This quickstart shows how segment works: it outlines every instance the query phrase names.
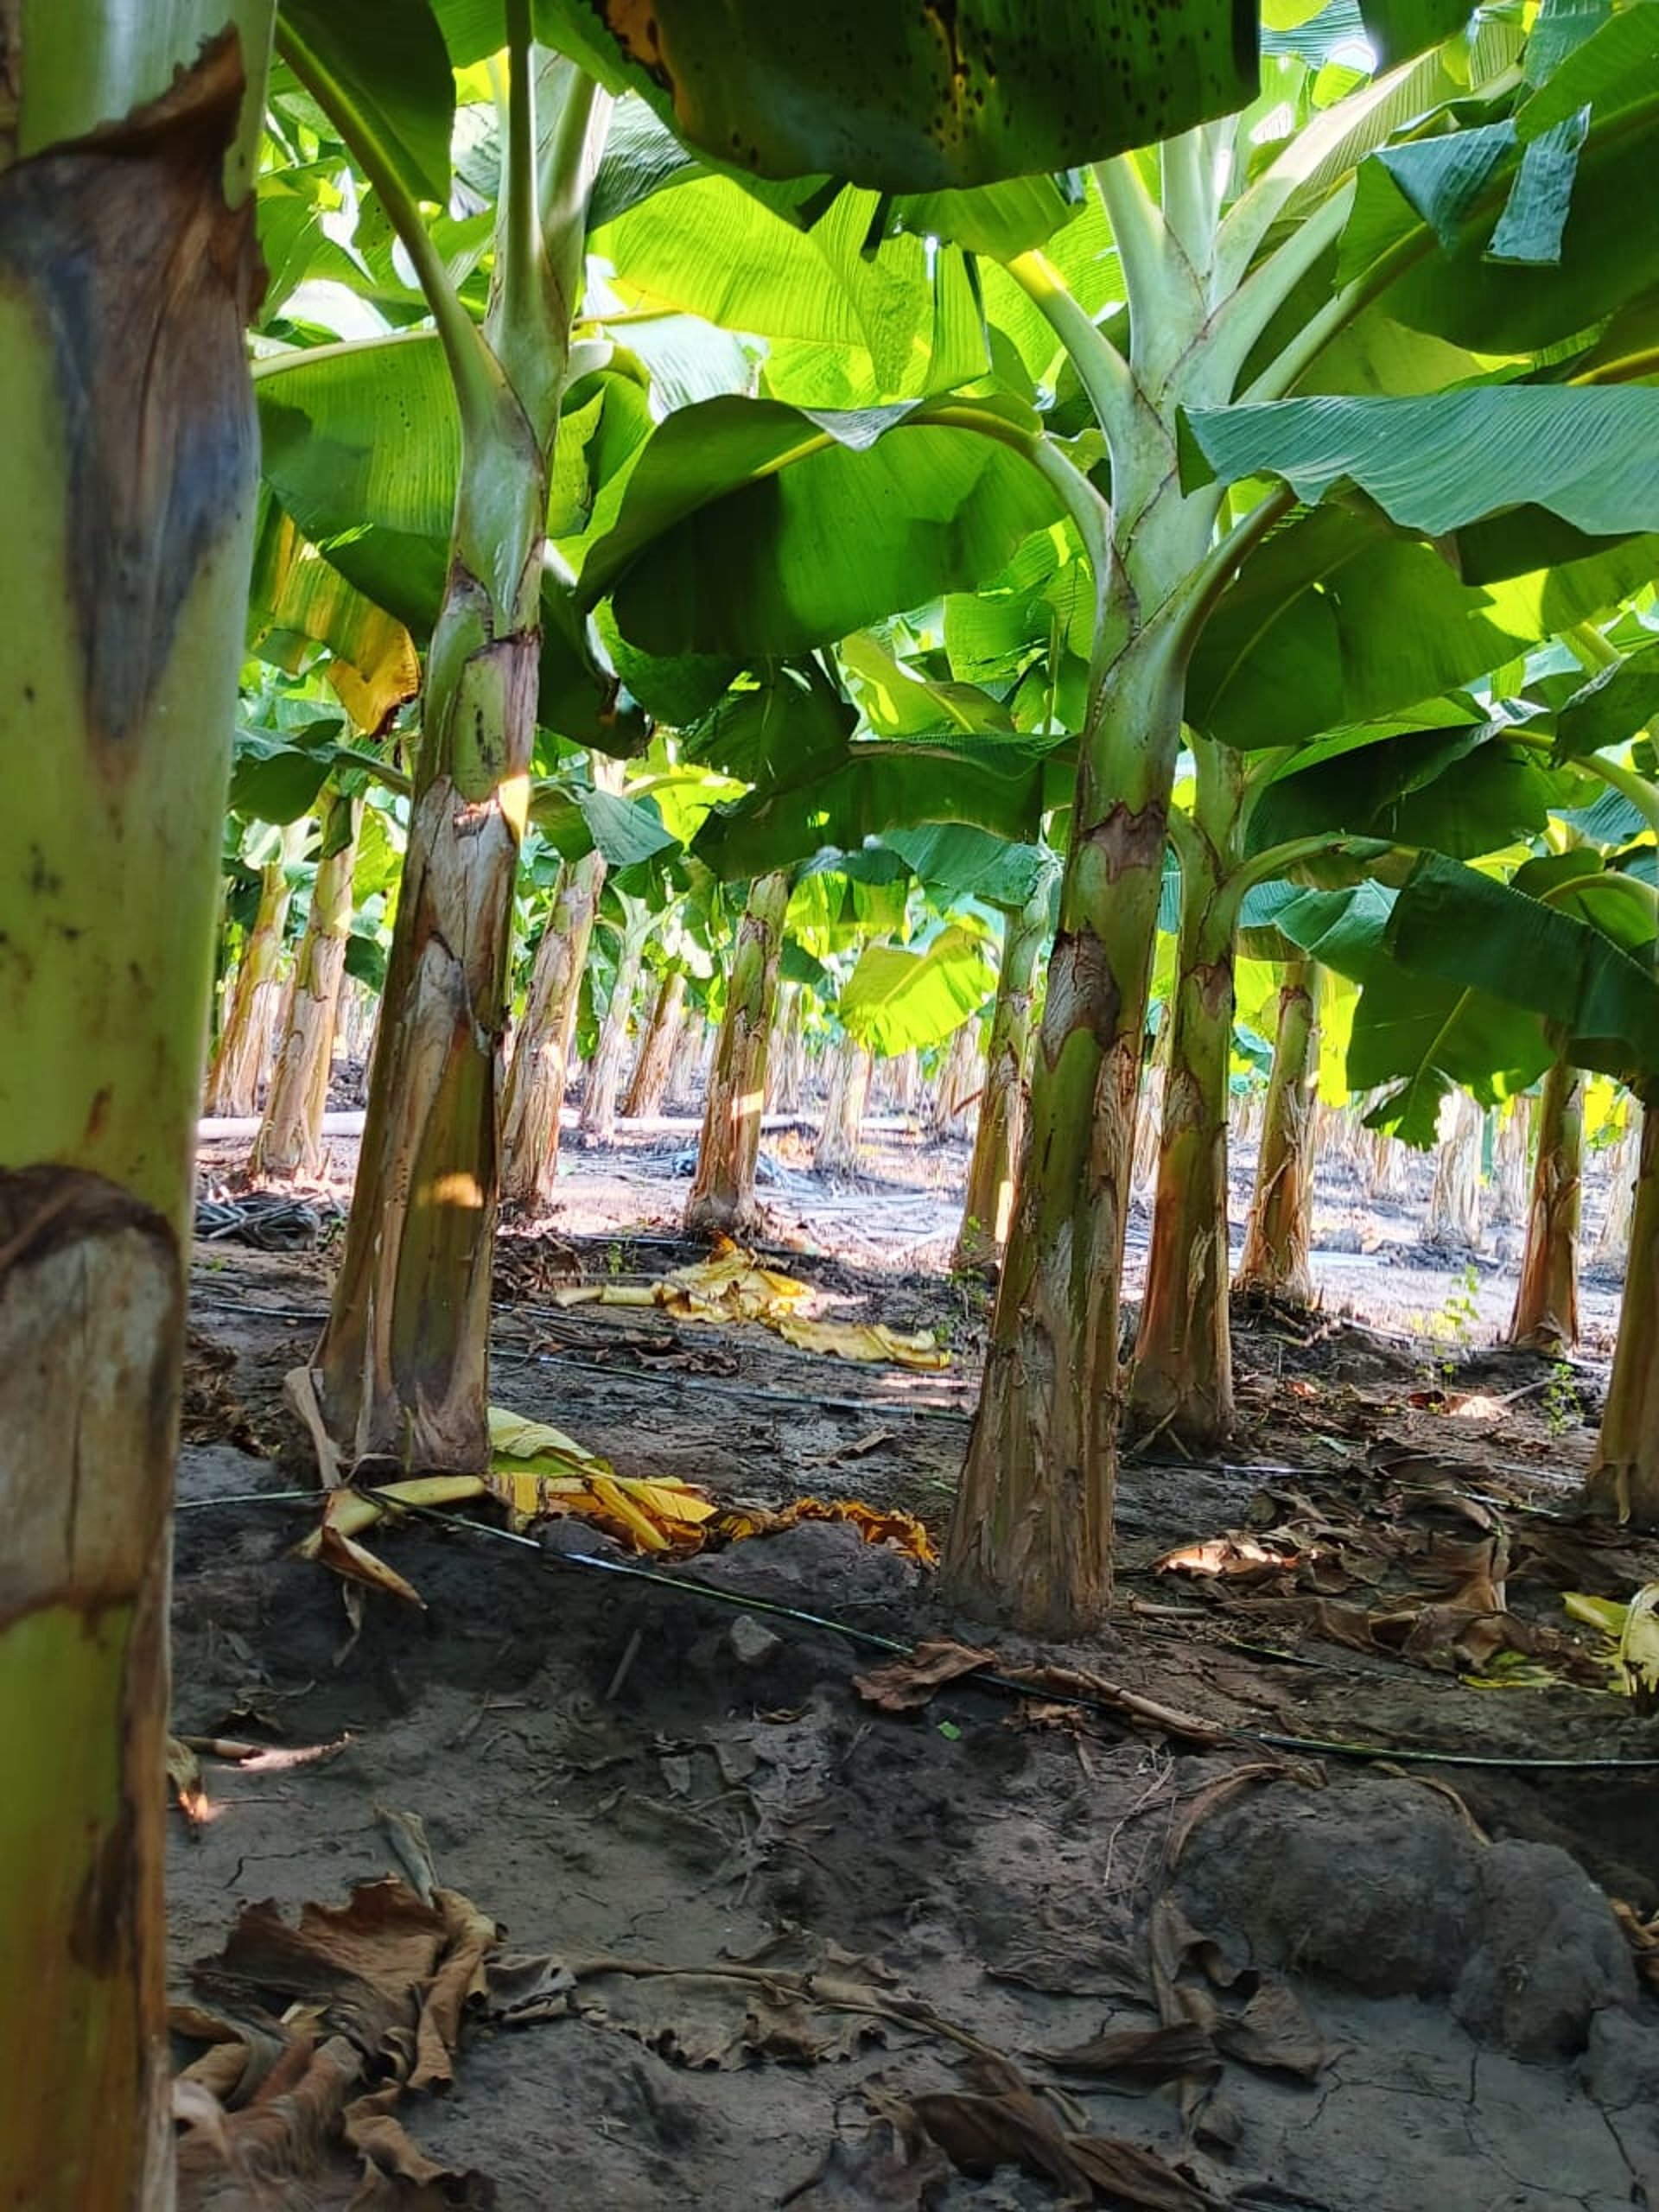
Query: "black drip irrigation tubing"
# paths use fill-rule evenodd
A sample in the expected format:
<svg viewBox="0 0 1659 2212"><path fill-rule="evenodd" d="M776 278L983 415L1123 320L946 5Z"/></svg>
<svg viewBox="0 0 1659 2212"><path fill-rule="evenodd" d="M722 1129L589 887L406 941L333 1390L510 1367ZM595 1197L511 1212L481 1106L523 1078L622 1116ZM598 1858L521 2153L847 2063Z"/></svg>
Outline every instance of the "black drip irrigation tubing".
<svg viewBox="0 0 1659 2212"><path fill-rule="evenodd" d="M742 1611L762 1614L834 1633L848 1642L890 1655L907 1656L914 1644L776 1601L594 1554L550 1550L538 1539L446 1510L388 1500L393 1509L430 1522L534 1551L543 1567L555 1570L564 1567L617 1575ZM1217 1736L1228 1741L1300 1754L1370 1761L1529 1771L1590 1771L1659 1769L1659 1753L1641 1757L1561 1758L1480 1754L1300 1737L1216 1724ZM1126 1719L1126 1708L1105 1699L1022 1681L981 1669L942 1687L938 1695L976 1687L1009 1695ZM323 1493L289 1491L186 1502L183 1510L243 1502L285 1503L304 1497L320 1500Z"/></svg>

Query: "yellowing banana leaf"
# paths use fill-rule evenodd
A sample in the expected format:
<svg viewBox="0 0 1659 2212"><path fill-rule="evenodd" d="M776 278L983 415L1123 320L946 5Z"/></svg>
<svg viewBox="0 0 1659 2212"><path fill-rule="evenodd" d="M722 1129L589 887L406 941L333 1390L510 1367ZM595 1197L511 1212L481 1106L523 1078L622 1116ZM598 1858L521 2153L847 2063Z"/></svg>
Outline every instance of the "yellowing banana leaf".
<svg viewBox="0 0 1659 2212"><path fill-rule="evenodd" d="M715 1320L757 1319L774 1321L810 1296L808 1286L779 1271L758 1265L752 1254L726 1240L721 1240L712 1258L671 1272L655 1288L655 1302L683 1318Z"/></svg>
<svg viewBox="0 0 1659 2212"><path fill-rule="evenodd" d="M563 1474L572 1467L604 1464L569 1436L549 1424L535 1421L503 1408L492 1406L487 1413L493 1469L500 1472L502 1459L529 1463L535 1471L545 1474Z"/></svg>
<svg viewBox="0 0 1659 2212"><path fill-rule="evenodd" d="M860 1501L815 1499L809 1497L777 1511L752 1504L720 1511L709 1533L728 1541L777 1535L805 1521L842 1522L855 1527L866 1542L886 1542L930 1567L937 1565L938 1554L923 1523L912 1515L873 1508Z"/></svg>
<svg viewBox="0 0 1659 2212"><path fill-rule="evenodd" d="M560 1307L588 1303L628 1306L654 1306L683 1320L714 1323L760 1321L800 1349L861 1362L893 1363L932 1372L948 1366L950 1357L928 1334L907 1335L879 1324L809 1319L800 1309L811 1295L810 1286L779 1271L757 1263L753 1254L727 1239L720 1239L710 1259L673 1270L653 1286L588 1284L566 1287L552 1294Z"/></svg>
<svg viewBox="0 0 1659 2212"><path fill-rule="evenodd" d="M1630 1697L1639 1711L1649 1710L1659 1700L1659 1582L1642 1586L1629 1601L1622 1602L1571 1591L1563 1594L1563 1606L1570 1617L1599 1631L1605 1643L1597 1656L1608 1671L1607 1687L1613 1694Z"/></svg>
<svg viewBox="0 0 1659 2212"><path fill-rule="evenodd" d="M774 1323L778 1333L787 1341L804 1350L857 1361L894 1363L912 1369L936 1371L950 1365L950 1355L927 1333L907 1335L879 1324L810 1319L802 1316L787 1316Z"/></svg>
<svg viewBox="0 0 1659 2212"><path fill-rule="evenodd" d="M346 1537L355 1536L388 1516L389 1511L399 1506L436 1508L480 1497L487 1492L485 1478L474 1475L436 1475L401 1480L362 1491L345 1485L327 1493L322 1525ZM321 1540L321 1527L296 1546L297 1556L317 1558Z"/></svg>
<svg viewBox="0 0 1659 2212"><path fill-rule="evenodd" d="M1574 1592L1563 1593L1563 1605L1569 1617L1585 1624L1599 1629L1615 1646L1623 1630L1629 1608L1625 1603Z"/></svg>
<svg viewBox="0 0 1659 2212"><path fill-rule="evenodd" d="M321 1563L347 1580L399 1598L425 1611L425 1603L410 1582L327 1520L319 1533L316 1555Z"/></svg>

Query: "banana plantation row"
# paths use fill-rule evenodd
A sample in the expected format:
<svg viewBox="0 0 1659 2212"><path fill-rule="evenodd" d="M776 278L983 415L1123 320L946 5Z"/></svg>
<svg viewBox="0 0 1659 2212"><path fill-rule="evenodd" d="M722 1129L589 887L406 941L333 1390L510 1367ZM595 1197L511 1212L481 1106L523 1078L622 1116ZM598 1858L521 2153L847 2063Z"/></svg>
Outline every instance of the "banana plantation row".
<svg viewBox="0 0 1659 2212"><path fill-rule="evenodd" d="M0 2046L32 2051L51 2091L4 2139L0 2192L34 2204L156 2202L162 1620L185 1240L235 724L234 824L275 823L243 965L257 982L293 868L315 867L267 1167L304 1147L341 967L390 931L356 1193L330 1319L309 1363L317 1427L343 1469L477 1467L486 1452L487 1313L501 1156L544 1166L594 914L607 898L626 963L717 977L721 1014L692 1217L742 1222L779 977L815 989L855 1040L940 1039L992 995L982 1232L1004 1238L987 1372L946 1553L957 1596L1040 1630L1086 1631L1108 1603L1117 1434L1124 1404L1205 1439L1229 1425L1224 1148L1236 1014L1279 1037L1252 1265L1297 1288L1313 1015L1378 1122L1421 1144L1458 1087L1491 1104L1541 1084L1537 1325L1570 1329L1563 1268L1583 1075L1626 1084L1637 1115L1659 1075L1656 944L1659 229L1636 222L1659 155L1659 8L1333 0L1235 4L1047 12L963 0L942 43L931 12L844 6L779 42L772 10L592 9L582 0L191 0L137 16L76 1L0 14L0 374L14 469L0 683L9 801L0 837L0 1383L11 1556L0 1624L7 1770L38 1778L0 1809L19 1908L0 1916ZM1643 1121L1624 1315L1592 1491L1619 1513L1659 1520L1659 1119ZM1154 996L1166 1007L1152 1258L1131 1383L1119 1368L1121 1260ZM513 1068L498 1096L518 918L548 902ZM227 1083L258 1024L220 1038Z"/></svg>

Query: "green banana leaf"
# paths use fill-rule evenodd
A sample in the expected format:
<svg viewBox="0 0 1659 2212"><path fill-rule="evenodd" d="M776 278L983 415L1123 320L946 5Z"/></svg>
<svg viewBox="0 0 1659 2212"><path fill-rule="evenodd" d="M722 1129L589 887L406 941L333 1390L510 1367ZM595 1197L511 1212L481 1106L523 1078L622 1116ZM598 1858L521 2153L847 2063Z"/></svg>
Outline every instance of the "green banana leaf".
<svg viewBox="0 0 1659 2212"><path fill-rule="evenodd" d="M979 1010L995 992L998 976L980 938L957 925L944 930L924 950L893 945L866 945L836 1005L836 1016L854 1038L887 1056L939 1043Z"/></svg>
<svg viewBox="0 0 1659 2212"><path fill-rule="evenodd" d="M926 192L1063 169L1176 134L1244 105L1255 91L1255 10L1240 0L1193 0L1153 13L1126 0L959 0L949 8L894 9L885 0L842 0L833 8L783 13L768 0L736 0L715 10L696 0L655 0L648 11L616 0L534 0L537 35L577 58L612 90L640 92L685 140L714 158L768 177L834 175L887 192ZM1413 10L1393 0L1382 17L1408 22Z"/></svg>

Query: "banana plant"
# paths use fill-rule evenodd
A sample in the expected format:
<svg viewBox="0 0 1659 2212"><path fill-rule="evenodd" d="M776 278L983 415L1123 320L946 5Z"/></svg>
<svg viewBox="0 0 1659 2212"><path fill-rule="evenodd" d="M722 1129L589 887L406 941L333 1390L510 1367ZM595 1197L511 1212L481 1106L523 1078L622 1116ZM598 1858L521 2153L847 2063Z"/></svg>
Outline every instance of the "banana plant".
<svg viewBox="0 0 1659 2212"><path fill-rule="evenodd" d="M1314 1287L1310 1263L1314 1125L1319 1085L1319 1012L1324 975L1317 962L1294 954L1285 961L1278 993L1274 1048L1249 1211L1234 1285L1242 1291L1305 1306L1313 1303Z"/></svg>
<svg viewBox="0 0 1659 2212"><path fill-rule="evenodd" d="M448 200L455 60L424 5L399 10L397 91L347 22L323 6L290 0L277 29L282 61L339 134L418 279L433 332L404 340L444 392L458 435L453 524L427 654L408 853L376 1049L354 1205L329 1320L311 1359L307 1385L332 1446L342 1459L476 1470L486 1458L486 1325L498 1174L495 1091L504 1024L513 880L524 822L542 661L550 489L582 278L586 213L610 107L586 73L536 45L527 0L510 0L486 26L468 20L467 60L492 60L498 153L487 302L477 319L422 205ZM297 452L296 474L327 465L298 396L325 414L363 360L326 350L264 366L269 476L294 519L315 540L317 526L276 467ZM386 579L346 570L348 579L387 606Z"/></svg>
<svg viewBox="0 0 1659 2212"><path fill-rule="evenodd" d="M259 286L251 197L273 10L257 0L135 10L71 1L0 17L0 73L8 87L0 148L0 358L12 518L0 559L7 621L0 645L0 982L8 1042L0 1076L0 1472L9 1558L0 1622L0 1848L9 1875L0 1913L0 2199L21 2205L166 2206L172 2196L162 1883L169 1520L183 1342L183 1283L227 772L245 631L256 487L256 435L242 334Z"/></svg>
<svg viewBox="0 0 1659 2212"><path fill-rule="evenodd" d="M810 406L811 364L800 329L774 365L782 397L704 403L662 424L636 463L614 526L584 564L580 589L639 648L733 655L804 652L945 589L965 546L1063 549L1085 598L1068 631L1077 766L1027 1150L1046 1170L1026 1179L1001 1281L983 1395L946 1560L957 1590L1036 1626L1073 1630L1097 1619L1109 1592L1118 1300L1129 1155L1168 812L1193 663L1209 619L1306 508L1277 577L1307 640L1300 735L1376 709L1365 696L1384 632L1362 622L1360 548L1458 533L1465 575L1501 582L1655 524L1649 477L1609 462L1614 446L1655 435L1646 391L1522 379L1548 348L1578 341L1575 372L1611 378L1618 355L1610 317L1652 295L1659 255L1624 251L1604 211L1634 190L1659 128L1651 79L1595 33L1564 59L1505 18L1451 28L1444 17L1393 65L1323 106L1330 80L1287 54L1243 118L1096 164L1076 207L993 225L982 202L932 211L935 237L974 237L998 381L966 398L932 390L891 404L842 367L829 404ZM1387 703L1433 696L1497 658L1432 664L1469 609L1461 606L1397 646L1415 671ZM1542 182L1567 94L1592 113L1571 160L1568 219L1549 235ZM1337 621L1316 556L1334 533L1347 571ZM1490 343L1509 348L1504 382L1481 385ZM1351 481L1365 493L1326 514L1316 505ZM673 192L688 222L702 182ZM1329 677L1354 677L1357 709Z"/></svg>
<svg viewBox="0 0 1659 2212"><path fill-rule="evenodd" d="M292 982L250 1165L251 1173L280 1179L321 1172L321 1135L340 993L352 946L358 838L368 790L406 797L410 782L372 735L386 733L416 685L415 654L406 633L297 550L289 552L277 594L261 603L262 581L269 576L266 531L255 554L254 625L262 666L245 682L228 798L232 820L279 828L283 844L267 872L270 912L262 905L235 975L235 994L209 1067L207 1111L241 1114L253 1110L256 1069L234 1076L239 1032L243 1060L257 1047L261 1073L270 1017L243 1005L243 990L254 984L281 942L274 910L301 875L310 882L305 925L294 951ZM359 658L349 661L327 645L331 637ZM241 1096L226 1095L232 1078L243 1084ZM348 704L345 721L331 707Z"/></svg>

